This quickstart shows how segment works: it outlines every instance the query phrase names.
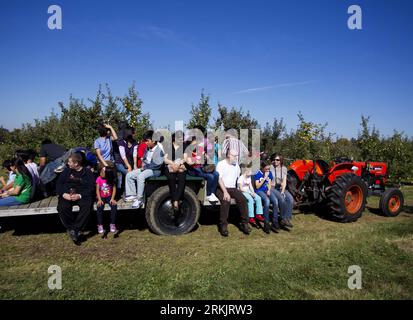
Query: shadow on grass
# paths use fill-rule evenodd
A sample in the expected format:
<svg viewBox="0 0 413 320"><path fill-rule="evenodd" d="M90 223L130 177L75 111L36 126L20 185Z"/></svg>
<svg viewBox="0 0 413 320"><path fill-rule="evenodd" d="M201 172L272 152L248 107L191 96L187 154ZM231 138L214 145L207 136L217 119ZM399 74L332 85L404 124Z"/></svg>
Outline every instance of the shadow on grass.
<svg viewBox="0 0 413 320"><path fill-rule="evenodd" d="M206 207L202 207L201 212L200 218L198 224L206 226L216 226L216 232L219 233L218 227L220 220L220 206L210 206ZM239 210L237 206L231 206L230 209L228 219L228 224L233 225L240 229L240 225L241 219Z"/></svg>
<svg viewBox="0 0 413 320"><path fill-rule="evenodd" d="M410 214L413 214L413 206L404 206L403 212Z"/></svg>
<svg viewBox="0 0 413 320"><path fill-rule="evenodd" d="M370 211L369 212L378 216L385 216L379 208L372 207L368 206L366 206L366 210Z"/></svg>
<svg viewBox="0 0 413 320"><path fill-rule="evenodd" d="M58 214L52 214L48 215L23 216L17 217L7 217L0 219L1 228L0 232L5 232L13 230L13 236L64 233L66 231L61 222ZM118 212L117 219L117 226L119 230L116 236L120 236L124 230L145 230L147 227L144 212L136 212L136 210L124 210ZM97 234L97 226L96 213L93 211L90 216L89 220L83 234L84 241ZM104 224L105 228L109 228L109 213L104 215Z"/></svg>
<svg viewBox="0 0 413 320"><path fill-rule="evenodd" d="M327 207L322 205L303 205L299 207L299 212L303 214L313 214L315 215L319 218L326 221L335 222L343 222L338 217L334 216L334 215L330 208Z"/></svg>
<svg viewBox="0 0 413 320"><path fill-rule="evenodd" d="M369 212L378 216L380 216L385 217L385 216L380 209L381 208L369 207L371 206L366 206L366 208ZM413 206L404 206L403 211L402 209L401 213L413 214Z"/></svg>
<svg viewBox="0 0 413 320"><path fill-rule="evenodd" d="M13 231L12 235L16 236L46 234L52 234L65 233L66 231L61 222L58 214L51 214L47 215L41 215L10 217L5 217L0 219L0 233L9 231ZM125 230L135 230L142 231L148 229L144 210L124 210L118 211L116 224L118 229L116 236L120 237ZM191 233L196 231L200 225L209 226L218 224L220 214L219 207L211 208L202 207L199 221ZM87 225L83 233L83 241L98 235L97 230L97 224L96 213L92 211ZM237 226L239 225L240 215L236 207L231 207L228 222ZM109 229L109 212L105 212L104 217L104 228Z"/></svg>

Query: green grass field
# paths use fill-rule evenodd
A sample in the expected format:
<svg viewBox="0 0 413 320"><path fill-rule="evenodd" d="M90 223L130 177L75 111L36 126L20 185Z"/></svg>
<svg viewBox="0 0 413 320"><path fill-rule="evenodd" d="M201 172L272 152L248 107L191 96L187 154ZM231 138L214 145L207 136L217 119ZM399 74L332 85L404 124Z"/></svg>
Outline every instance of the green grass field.
<svg viewBox="0 0 413 320"><path fill-rule="evenodd" d="M267 235L260 230L254 230L250 236L244 236L234 225L230 225L230 238L223 238L218 234L216 226L217 213L205 212L199 228L190 234L176 237L165 237L152 234L146 227L142 216L134 217L126 213L119 213L119 223L126 228L117 239L112 238L102 239L97 235L93 235L79 247L75 246L61 228L57 216L9 218L0 222L3 227L0 234L0 299L413 299L413 187L405 187L406 210L394 219L377 215L378 200L374 198L369 199L368 208L361 219L355 223L343 224L323 219L313 214L295 214L293 232ZM47 285L49 275L47 271L50 265L59 265L62 269L62 290L50 290ZM350 290L347 285L349 276L347 272L350 265L360 265L362 272L362 290Z"/></svg>

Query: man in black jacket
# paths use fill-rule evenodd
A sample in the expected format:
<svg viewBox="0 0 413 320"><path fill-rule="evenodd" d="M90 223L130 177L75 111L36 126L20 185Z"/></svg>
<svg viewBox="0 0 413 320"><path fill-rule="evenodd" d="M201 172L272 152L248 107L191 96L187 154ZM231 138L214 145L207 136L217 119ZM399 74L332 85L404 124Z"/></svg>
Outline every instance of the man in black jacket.
<svg viewBox="0 0 413 320"><path fill-rule="evenodd" d="M64 226L67 230L71 239L78 245L80 244L79 239L79 233L85 226L88 220L94 199L95 189L95 180L93 174L88 168L84 168L82 164L82 155L75 153L68 158L68 165L69 167L64 170L57 181L56 190L59 200L57 209L61 220ZM73 212L73 205L77 205L81 208L77 214Z"/></svg>

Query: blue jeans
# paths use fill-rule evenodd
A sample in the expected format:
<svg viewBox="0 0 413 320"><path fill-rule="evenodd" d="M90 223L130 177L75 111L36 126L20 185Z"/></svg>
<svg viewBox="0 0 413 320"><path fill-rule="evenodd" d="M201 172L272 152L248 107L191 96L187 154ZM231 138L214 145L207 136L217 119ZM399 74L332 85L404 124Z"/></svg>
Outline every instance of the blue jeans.
<svg viewBox="0 0 413 320"><path fill-rule="evenodd" d="M116 168L118 172L118 182L117 186L119 190L122 186L122 180L124 176L125 178L128 173L128 171L127 169L123 164L117 163L116 164Z"/></svg>
<svg viewBox="0 0 413 320"><path fill-rule="evenodd" d="M218 185L219 175L216 171L209 173L204 172L201 168L189 168L187 171L189 175L200 177L204 178L207 182L207 196L209 196L213 193L215 193Z"/></svg>
<svg viewBox="0 0 413 320"><path fill-rule="evenodd" d="M67 161L70 155L76 151L74 148L67 150L64 155L51 162L47 163L44 168L40 175L40 179L43 184L45 185L55 179L57 175L54 171L56 169Z"/></svg>
<svg viewBox="0 0 413 320"><path fill-rule="evenodd" d="M254 202L256 206L256 210L255 214L260 215L264 214L263 213L262 200L260 196L256 195L256 196L254 199L249 192L243 192L243 194L247 200L248 208L248 213L250 218L254 218Z"/></svg>
<svg viewBox="0 0 413 320"><path fill-rule="evenodd" d="M25 204L21 202L15 199L17 198L13 196L8 196L10 197L2 198L0 200L0 206L11 206L20 205Z"/></svg>
<svg viewBox="0 0 413 320"><path fill-rule="evenodd" d="M294 200L292 196L287 189L284 193L285 197L283 197L280 190L278 189L274 189L272 190L276 196L278 201L282 219L285 219L292 220L292 213L294 202Z"/></svg>
<svg viewBox="0 0 413 320"><path fill-rule="evenodd" d="M265 221L268 222L270 221L269 216L269 207L271 202L273 206L273 223L277 225L278 225L278 202L276 197L274 193L270 191L270 196L267 196L266 192L262 191L256 191L256 194L260 196L262 200L264 217Z"/></svg>

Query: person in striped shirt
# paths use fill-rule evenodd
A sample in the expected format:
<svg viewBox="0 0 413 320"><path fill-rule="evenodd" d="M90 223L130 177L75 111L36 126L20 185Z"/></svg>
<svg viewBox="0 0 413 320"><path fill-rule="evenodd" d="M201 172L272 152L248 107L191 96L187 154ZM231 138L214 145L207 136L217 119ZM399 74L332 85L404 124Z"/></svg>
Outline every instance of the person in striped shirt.
<svg viewBox="0 0 413 320"><path fill-rule="evenodd" d="M242 163L242 160L247 157L249 153L248 149L242 141L237 138L235 132L231 132L231 130L230 130L222 144L222 157L225 158L228 150L235 150L238 154L237 158L237 162L238 164Z"/></svg>

